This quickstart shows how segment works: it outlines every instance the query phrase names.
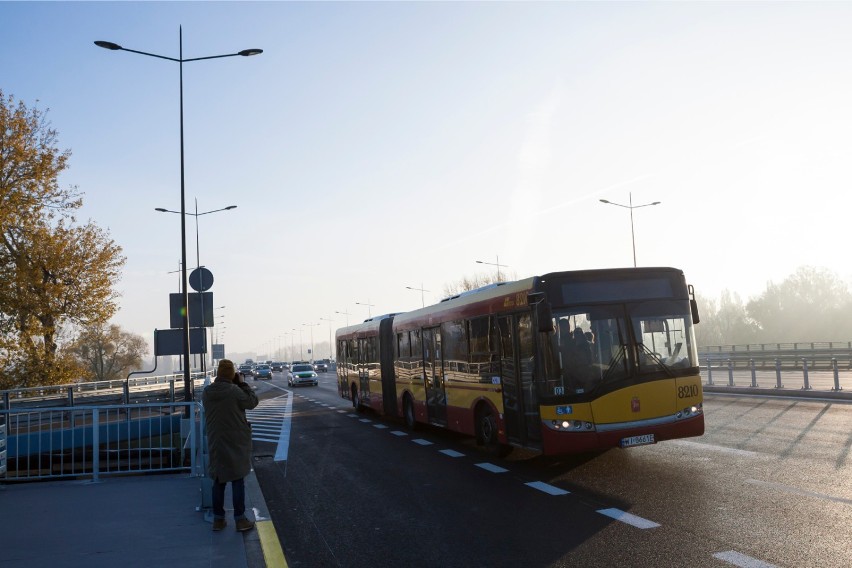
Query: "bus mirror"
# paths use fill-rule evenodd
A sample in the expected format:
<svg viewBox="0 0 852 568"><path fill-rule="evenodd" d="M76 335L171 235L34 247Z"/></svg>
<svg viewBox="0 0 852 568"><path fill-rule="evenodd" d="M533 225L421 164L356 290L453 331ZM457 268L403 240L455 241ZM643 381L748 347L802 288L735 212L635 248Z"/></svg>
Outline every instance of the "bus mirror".
<svg viewBox="0 0 852 568"><path fill-rule="evenodd" d="M692 319L693 324L698 324L700 321L698 310L697 302L695 298L695 294L694 289L692 285L688 285L687 289L690 300L690 303Z"/></svg>
<svg viewBox="0 0 852 568"><path fill-rule="evenodd" d="M545 296L542 292L528 294L528 301L533 305L535 312L538 327L538 331L544 333L553 331L552 312L550 304L544 300Z"/></svg>

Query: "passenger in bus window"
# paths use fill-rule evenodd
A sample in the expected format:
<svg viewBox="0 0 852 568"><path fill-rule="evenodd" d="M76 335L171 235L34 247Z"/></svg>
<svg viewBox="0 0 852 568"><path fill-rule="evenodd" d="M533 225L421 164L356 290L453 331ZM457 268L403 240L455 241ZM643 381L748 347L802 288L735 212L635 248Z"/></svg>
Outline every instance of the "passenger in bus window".
<svg viewBox="0 0 852 568"><path fill-rule="evenodd" d="M569 379L569 365L572 358L572 353L574 344L572 335L570 329L570 322L566 319L559 319L558 322L558 350L562 376L567 382Z"/></svg>

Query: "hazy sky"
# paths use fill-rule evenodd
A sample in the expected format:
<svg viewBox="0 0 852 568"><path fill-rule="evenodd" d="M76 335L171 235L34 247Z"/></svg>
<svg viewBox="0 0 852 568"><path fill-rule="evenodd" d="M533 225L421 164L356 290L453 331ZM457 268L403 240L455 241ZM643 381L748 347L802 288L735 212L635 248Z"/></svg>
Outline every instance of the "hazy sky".
<svg viewBox="0 0 852 568"><path fill-rule="evenodd" d="M600 201L662 204L633 211L638 265L680 267L700 295L714 297L727 288L747 300L803 265L826 267L850 280L849 260L852 156L852 3L380 2L142 3L0 2L0 88L18 99L47 108L61 145L74 153L61 185L76 185L85 195L81 217L105 226L127 256L116 323L150 339L155 328L168 328L168 294L178 289L180 215L156 213L154 207L180 210L179 65L173 62L95 47L93 40L109 40L131 49L179 58L179 26L183 27L184 58L224 54L257 47L263 55L184 63L186 208L206 211L236 204L238 209L199 217L201 260L215 275L213 290L228 352L248 352L310 339L310 322L317 342L333 327L354 323L371 315L421 307L421 286L428 304L439 300L445 284L490 269L475 260L504 263L517 278L563 270L632 266L630 212ZM194 218L187 223L190 267L196 266Z"/></svg>

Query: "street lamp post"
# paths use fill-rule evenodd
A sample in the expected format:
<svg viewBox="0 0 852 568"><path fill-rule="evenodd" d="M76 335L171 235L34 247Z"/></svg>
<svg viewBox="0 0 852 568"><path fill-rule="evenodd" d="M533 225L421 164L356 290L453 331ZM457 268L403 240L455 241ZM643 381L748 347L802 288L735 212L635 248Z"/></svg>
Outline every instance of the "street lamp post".
<svg viewBox="0 0 852 568"><path fill-rule="evenodd" d="M507 269L508 265L501 265L499 262L499 255L496 255L496 263L485 262L483 261L477 260L474 262L481 264L489 265L497 267L497 282L502 282L501 278L500 269L502 267Z"/></svg>
<svg viewBox="0 0 852 568"><path fill-rule="evenodd" d="M600 202L626 208L630 210L630 214L631 232L633 253L634 267L638 266L637 265L636 257L635 236L633 218L633 210L638 208L656 205L660 204L662 202L657 201L650 203L634 206L632 204L632 191L629 194L629 205L625 205L609 201L604 199L599 199Z"/></svg>
<svg viewBox="0 0 852 568"><path fill-rule="evenodd" d="M371 313L370 307L375 307L373 304L369 303L369 299L367 303L355 302L356 305L362 305L367 307L368 309L368 318L372 318Z"/></svg>
<svg viewBox="0 0 852 568"><path fill-rule="evenodd" d="M410 287L412 286L406 286L406 289L417 291L421 291L421 297L422 307L425 307L425 301L423 293L430 290L424 290L422 287L422 282L420 288Z"/></svg>
<svg viewBox="0 0 852 568"><path fill-rule="evenodd" d="M336 320L334 320L330 318L318 318L322 321L327 321L329 326L329 360L333 359L332 358L332 328L331 324Z"/></svg>
<svg viewBox="0 0 852 568"><path fill-rule="evenodd" d="M227 211L237 208L236 204L222 208L198 213L197 198L195 198L195 213L187 212L184 215L190 215L195 217L196 243L197 269L201 269L200 260L200 251L199 228L198 217L204 215L222 211ZM161 208L155 208L155 211L166 213L182 214L180 212ZM205 352L202 359L202 372L206 371L206 361L207 355ZM202 323L203 328L204 300L203 293L200 298L201 303ZM199 288L204 288L201 284L202 278L199 271L198 278ZM205 344L206 342L206 330L205 332Z"/></svg>
<svg viewBox="0 0 852 568"><path fill-rule="evenodd" d="M187 275L185 181L184 124L183 85L183 63L188 62L236 56L251 56L263 53L261 49L247 49L236 53L184 59L182 47L182 27L179 27L179 59L125 48L115 43L101 40L93 42L99 47L114 51L121 50L175 62L179 63L179 95L180 117L180 157L181 197L181 233L183 308L183 333L184 381L184 399L187 403L193 399L193 392L191 375L189 367L190 352L188 298L188 284ZM188 418L190 409L187 405L185 413Z"/></svg>
<svg viewBox="0 0 852 568"><path fill-rule="evenodd" d="M337 314L345 315L346 319L346 324L347 328L349 326L348 321L348 316L350 315L352 315L347 312L337 311L334 312Z"/></svg>
<svg viewBox="0 0 852 568"><path fill-rule="evenodd" d="M310 359L313 363L315 354L314 351L313 328L313 327L322 324L318 323L314 323L312 324L303 324L301 325L310 327L311 347L311 355Z"/></svg>

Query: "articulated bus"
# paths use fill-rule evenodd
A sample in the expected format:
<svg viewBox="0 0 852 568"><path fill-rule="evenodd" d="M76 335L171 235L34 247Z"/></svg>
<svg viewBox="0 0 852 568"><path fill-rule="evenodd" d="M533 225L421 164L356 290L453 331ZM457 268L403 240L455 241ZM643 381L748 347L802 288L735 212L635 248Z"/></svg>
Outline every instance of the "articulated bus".
<svg viewBox="0 0 852 568"><path fill-rule="evenodd" d="M673 268L627 268L562 272L491 285L448 298L435 305L404 313L383 315L336 331L339 394L360 410L370 408L382 415L401 417L410 429L425 423L473 436L492 453L504 455L517 446L549 454L564 454L652 444L665 440L704 434L703 397L693 326L699 322L694 294L681 271Z"/></svg>

